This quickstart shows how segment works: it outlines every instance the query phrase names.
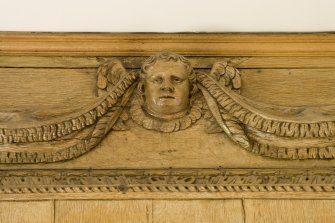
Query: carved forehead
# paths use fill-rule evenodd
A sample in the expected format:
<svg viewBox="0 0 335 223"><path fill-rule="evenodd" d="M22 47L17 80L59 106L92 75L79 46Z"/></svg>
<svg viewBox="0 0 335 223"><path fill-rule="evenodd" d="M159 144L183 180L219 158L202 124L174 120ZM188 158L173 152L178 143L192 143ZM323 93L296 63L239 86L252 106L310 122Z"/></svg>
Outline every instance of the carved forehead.
<svg viewBox="0 0 335 223"><path fill-rule="evenodd" d="M150 57L143 62L142 69L141 73L145 75L150 67L155 67L157 62L170 62L171 67L177 65L175 64L180 64L180 66L184 66L189 74L190 73L192 72L192 67L190 62L184 57L180 55L174 53L168 52L161 52L163 53L159 53Z"/></svg>
<svg viewBox="0 0 335 223"><path fill-rule="evenodd" d="M152 65L153 66L148 67L147 71L147 75L164 74L168 74L173 75L171 74L180 75L178 76L183 75L187 76L188 74L187 66L183 63L179 61L157 61L157 62Z"/></svg>

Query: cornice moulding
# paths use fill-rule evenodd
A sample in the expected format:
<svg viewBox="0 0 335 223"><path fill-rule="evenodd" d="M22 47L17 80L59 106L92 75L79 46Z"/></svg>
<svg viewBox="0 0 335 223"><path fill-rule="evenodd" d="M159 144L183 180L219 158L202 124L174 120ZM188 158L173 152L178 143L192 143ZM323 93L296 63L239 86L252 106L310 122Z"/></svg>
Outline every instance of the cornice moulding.
<svg viewBox="0 0 335 223"><path fill-rule="evenodd" d="M101 34L83 33L61 33L57 34L47 33L18 33L4 32L0 34L0 55L47 55L76 56L84 55L97 56L147 56L161 51L168 50L187 56L295 56L335 56L335 34L331 33L307 34L208 34L204 33L194 34L110 34L103 33Z"/></svg>

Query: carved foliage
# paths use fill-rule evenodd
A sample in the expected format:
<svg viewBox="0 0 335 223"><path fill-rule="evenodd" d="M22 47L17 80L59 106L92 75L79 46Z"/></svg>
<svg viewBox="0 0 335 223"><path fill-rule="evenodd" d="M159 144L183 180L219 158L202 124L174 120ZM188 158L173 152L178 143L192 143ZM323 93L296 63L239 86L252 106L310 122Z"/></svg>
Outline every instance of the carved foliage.
<svg viewBox="0 0 335 223"><path fill-rule="evenodd" d="M308 170L293 170L289 169L277 170L236 169L218 170L210 169L205 171L195 170L184 171L174 170L158 172L148 171L130 171L96 170L51 170L45 171L41 170L13 172L11 171L2 171L0 175L0 193L5 194L58 193L75 193L132 192L236 192L335 192L335 175L333 170L322 170L318 171Z"/></svg>

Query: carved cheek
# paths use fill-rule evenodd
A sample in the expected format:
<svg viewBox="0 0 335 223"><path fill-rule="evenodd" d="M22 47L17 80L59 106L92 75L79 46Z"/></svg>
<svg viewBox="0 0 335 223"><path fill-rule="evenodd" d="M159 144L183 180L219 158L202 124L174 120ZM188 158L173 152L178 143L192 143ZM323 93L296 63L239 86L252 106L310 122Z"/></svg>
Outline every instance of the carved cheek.
<svg viewBox="0 0 335 223"><path fill-rule="evenodd" d="M185 82L179 85L178 86L177 90L179 93L178 92L179 97L183 100L188 100L189 96L190 89L189 84L189 83L185 81Z"/></svg>
<svg viewBox="0 0 335 223"><path fill-rule="evenodd" d="M157 101L159 97L159 87L152 83L148 82L146 82L145 87L145 95L146 99L148 102L152 102L157 103Z"/></svg>

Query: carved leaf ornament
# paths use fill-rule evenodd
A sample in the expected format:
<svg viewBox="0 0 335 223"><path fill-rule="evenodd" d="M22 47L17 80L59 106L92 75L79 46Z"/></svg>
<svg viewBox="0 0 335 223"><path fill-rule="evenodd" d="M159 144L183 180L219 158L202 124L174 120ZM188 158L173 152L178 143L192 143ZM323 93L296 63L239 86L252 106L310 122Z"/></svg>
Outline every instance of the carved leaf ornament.
<svg viewBox="0 0 335 223"><path fill-rule="evenodd" d="M319 108L307 107L283 107L265 104L253 101L239 94L242 85L240 73L237 69L225 62L216 62L209 73L193 70L187 59L174 53L163 52L149 58L144 64L141 71L135 70L127 71L119 60L111 60L100 65L97 72L97 88L99 96L93 104L86 106L75 114L65 115L53 120L46 121L34 126L30 124L17 126L9 122L0 123L0 163L47 163L73 159L90 151L111 131L128 129L126 122L130 117L137 124L148 130L166 133L180 131L189 128L201 118L206 118L209 122L207 132L221 132L247 151L263 156L279 159L335 159L335 107L331 106ZM184 101L186 92L188 102ZM151 102L154 109L149 108Z"/></svg>

